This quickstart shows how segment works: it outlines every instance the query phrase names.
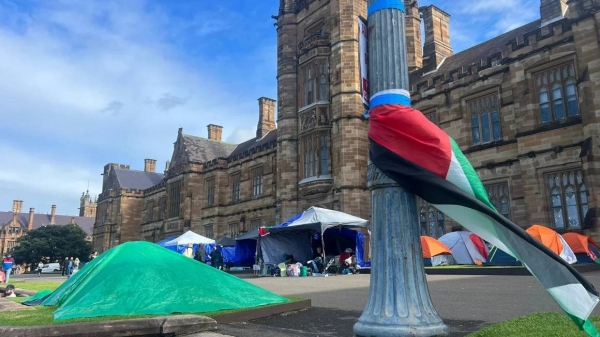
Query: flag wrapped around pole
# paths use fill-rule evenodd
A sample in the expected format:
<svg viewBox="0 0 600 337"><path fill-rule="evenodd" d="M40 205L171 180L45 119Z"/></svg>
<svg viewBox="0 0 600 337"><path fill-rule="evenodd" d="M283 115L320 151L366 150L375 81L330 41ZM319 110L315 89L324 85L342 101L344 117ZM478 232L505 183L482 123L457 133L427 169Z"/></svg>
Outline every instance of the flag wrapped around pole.
<svg viewBox="0 0 600 337"><path fill-rule="evenodd" d="M530 235L524 230L497 212L489 200L487 193L476 172L455 141L436 125L427 119L421 112L410 107L410 94L405 90L390 90L378 93L371 98L370 110L365 115L369 119L370 159L379 169L407 190L417 195L466 228L523 263L530 272L544 287L578 327L591 336L600 336L595 328L589 320L589 316L600 300L598 293L592 285L564 260Z"/></svg>

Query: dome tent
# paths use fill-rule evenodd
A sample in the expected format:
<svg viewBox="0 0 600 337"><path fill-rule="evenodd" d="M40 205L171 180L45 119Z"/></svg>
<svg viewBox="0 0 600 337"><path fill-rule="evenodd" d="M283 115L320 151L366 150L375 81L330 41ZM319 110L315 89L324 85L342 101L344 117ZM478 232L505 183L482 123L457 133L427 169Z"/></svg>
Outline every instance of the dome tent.
<svg viewBox="0 0 600 337"><path fill-rule="evenodd" d="M589 236L584 235L572 232L563 234L563 237L574 253L577 259L578 263L595 263L600 264L600 249L597 243Z"/></svg>
<svg viewBox="0 0 600 337"><path fill-rule="evenodd" d="M456 264L466 265L481 264L487 260L488 252L483 240L473 233L466 231L459 231L455 232L447 233L437 240L446 245L452 252L453 257Z"/></svg>
<svg viewBox="0 0 600 337"><path fill-rule="evenodd" d="M573 264L577 262L577 258L568 244L562 236L555 231L550 228L541 225L535 224L526 230L526 232L549 248L555 253L565 260L568 264Z"/></svg>
<svg viewBox="0 0 600 337"><path fill-rule="evenodd" d="M450 265L454 264L454 259L453 259L451 250L445 245L439 241L432 237L428 236L421 236L420 238L423 257L425 266L429 266Z"/></svg>
<svg viewBox="0 0 600 337"><path fill-rule="evenodd" d="M54 319L58 321L67 319L106 316L150 315L165 315L175 313L202 313L233 309L249 308L278 303L286 303L287 299L226 273L149 242L138 241L125 243L111 249L97 257L48 296L41 304L45 306L59 306L54 312Z"/></svg>

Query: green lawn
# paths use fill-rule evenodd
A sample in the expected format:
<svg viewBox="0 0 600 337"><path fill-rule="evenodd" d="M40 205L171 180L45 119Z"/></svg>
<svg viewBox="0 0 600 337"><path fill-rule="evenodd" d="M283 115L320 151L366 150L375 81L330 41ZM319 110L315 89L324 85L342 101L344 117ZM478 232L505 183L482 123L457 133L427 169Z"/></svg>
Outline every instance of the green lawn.
<svg viewBox="0 0 600 337"><path fill-rule="evenodd" d="M55 281L24 281L18 280L12 281L12 279L9 283L20 289L35 291L46 290L46 289L50 290L54 290L60 286L63 282ZM1 286L5 288L6 284L3 284Z"/></svg>
<svg viewBox="0 0 600 337"><path fill-rule="evenodd" d="M0 312L0 326L34 326L47 325L66 324L86 322L92 322L112 320L118 320L151 317L154 315L126 316L110 316L90 318L80 319L76 319L54 322L52 313L57 308L55 307L34 306L33 309L27 310ZM201 314L205 316L214 317L226 314L255 309L251 308L249 309L226 310ZM287 297L292 302L304 300L303 298L291 297ZM11 300L19 302L24 300L27 298L15 298Z"/></svg>
<svg viewBox="0 0 600 337"><path fill-rule="evenodd" d="M486 337L515 336L538 337L585 337L587 334L579 330L571 320L564 313L536 313L530 315L514 319L501 323L489 326L477 332L468 335L467 337ZM592 315L591 319L596 328L600 329L600 317Z"/></svg>

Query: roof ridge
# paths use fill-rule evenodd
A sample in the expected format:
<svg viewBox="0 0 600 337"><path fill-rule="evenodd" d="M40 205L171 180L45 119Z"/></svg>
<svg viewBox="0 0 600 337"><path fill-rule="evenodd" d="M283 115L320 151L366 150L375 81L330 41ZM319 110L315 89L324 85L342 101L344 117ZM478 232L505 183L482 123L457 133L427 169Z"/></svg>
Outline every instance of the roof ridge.
<svg viewBox="0 0 600 337"><path fill-rule="evenodd" d="M197 136L188 134L181 134L185 137L191 137L209 141L212 142L220 144L231 145L239 145L239 143L234 143L222 141L219 141L211 139L204 137Z"/></svg>
<svg viewBox="0 0 600 337"><path fill-rule="evenodd" d="M468 48L461 51L446 58L451 58L457 55L464 53L482 45L497 39L499 39L511 33L535 22L540 21L541 21L541 19L538 19L534 20L514 28L499 35L489 39L481 42Z"/></svg>

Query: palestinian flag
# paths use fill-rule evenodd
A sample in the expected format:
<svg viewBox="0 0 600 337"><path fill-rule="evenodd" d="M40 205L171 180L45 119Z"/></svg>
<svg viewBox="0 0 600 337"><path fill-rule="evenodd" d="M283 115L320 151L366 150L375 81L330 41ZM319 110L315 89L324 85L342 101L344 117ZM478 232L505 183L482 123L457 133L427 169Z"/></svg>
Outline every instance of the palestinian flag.
<svg viewBox="0 0 600 337"><path fill-rule="evenodd" d="M391 97L389 93L373 96L368 117L370 121L369 135L370 141L370 158L373 164L408 191L419 196L459 223L466 228L522 262L577 325L591 336L600 336L588 318L599 301L599 296L595 288L564 260L519 227L498 213L490 202L486 191L477 174L455 141L417 110L410 108L407 93L403 90L396 90L403 93L391 94L399 97Z"/></svg>

